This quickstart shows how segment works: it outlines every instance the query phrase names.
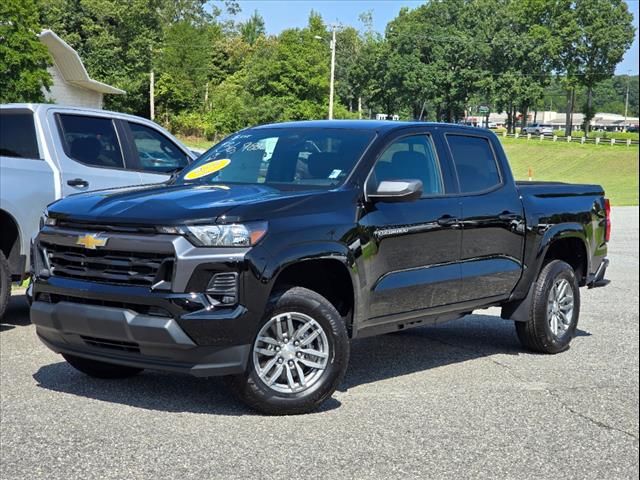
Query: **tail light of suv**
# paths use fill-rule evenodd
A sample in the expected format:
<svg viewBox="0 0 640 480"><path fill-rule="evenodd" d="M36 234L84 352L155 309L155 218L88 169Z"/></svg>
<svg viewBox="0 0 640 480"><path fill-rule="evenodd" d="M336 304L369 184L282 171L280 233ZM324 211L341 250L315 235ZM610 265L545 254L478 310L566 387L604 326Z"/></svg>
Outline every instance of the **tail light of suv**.
<svg viewBox="0 0 640 480"><path fill-rule="evenodd" d="M611 211L610 200L605 198L604 202L605 210L605 220L606 224L605 229L605 241L609 243L611 231Z"/></svg>

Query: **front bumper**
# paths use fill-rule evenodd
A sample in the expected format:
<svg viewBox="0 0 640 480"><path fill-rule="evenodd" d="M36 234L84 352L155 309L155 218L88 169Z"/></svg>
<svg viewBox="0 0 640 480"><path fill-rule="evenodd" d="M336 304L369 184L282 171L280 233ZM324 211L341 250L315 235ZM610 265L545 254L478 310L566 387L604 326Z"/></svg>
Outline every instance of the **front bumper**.
<svg viewBox="0 0 640 480"><path fill-rule="evenodd" d="M210 376L235 374L245 370L250 349L250 344L221 347L196 345L172 318L142 315L126 309L62 302L53 304L36 300L31 307L31 319L41 340L53 351L118 364L143 368L187 373L196 376Z"/></svg>
<svg viewBox="0 0 640 480"><path fill-rule="evenodd" d="M75 239L83 232L45 228L35 240L34 256L37 260L34 270L32 321L41 340L55 352L70 354L102 361L143 368L182 372L198 376L229 375L246 370L251 343L269 294L260 280L265 255L258 251L219 249L193 247L184 238L165 235L144 236L109 232L109 249L118 252L129 252L132 257L144 252L160 252L172 261L173 267L163 280L147 285L122 284L56 275L56 267L49 264L47 254L48 244L57 246L56 255L61 256L73 251ZM212 275L221 272L237 272L236 303L226 305L204 292ZM112 261L108 258L96 261L88 257L86 264Z"/></svg>

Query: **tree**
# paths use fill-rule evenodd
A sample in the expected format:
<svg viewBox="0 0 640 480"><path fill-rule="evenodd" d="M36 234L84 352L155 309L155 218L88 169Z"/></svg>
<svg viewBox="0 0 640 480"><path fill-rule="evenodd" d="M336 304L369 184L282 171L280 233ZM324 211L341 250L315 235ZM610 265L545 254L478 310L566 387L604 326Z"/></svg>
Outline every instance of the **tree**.
<svg viewBox="0 0 640 480"><path fill-rule="evenodd" d="M539 0L488 0L484 2L479 2L477 16L483 19L483 39L490 46L489 61L491 70L482 82L485 90L494 101L494 107L499 111L506 110L508 119L507 124L509 131L514 133L517 121L516 112L520 112L521 127L527 126L528 112L542 97L553 67L548 54L552 40L551 26L548 17L547 3ZM501 15L491 15L490 11L500 11Z"/></svg>
<svg viewBox="0 0 640 480"><path fill-rule="evenodd" d="M213 39L219 35L219 31L215 26L207 23L195 24L191 21L181 20L166 26L163 35L163 41L154 57L154 71L158 73L156 97L158 106L158 111L167 123L170 116L184 110L202 110L205 106L205 98L208 94L208 85L212 72L212 56L210 52L213 43Z"/></svg>
<svg viewBox="0 0 640 480"><path fill-rule="evenodd" d="M250 45L255 44L259 37L265 35L265 25L264 20L257 10L256 10L246 22L240 24L240 33L244 41Z"/></svg>
<svg viewBox="0 0 640 480"><path fill-rule="evenodd" d="M41 31L38 15L39 2L32 0L3 0L0 4L0 103L21 102L40 102L44 100L43 90L48 89L51 84L51 77L47 70L51 60L46 47L38 40L37 36Z"/></svg>
<svg viewBox="0 0 640 480"><path fill-rule="evenodd" d="M472 0L451 0L444 2L430 2L413 10L403 9L395 20L389 23L386 31L389 44L391 65L394 69L389 75L396 74L401 89L406 95L404 100L417 101L411 110L416 111L418 104L422 105L426 99L433 103L435 108L435 117L450 122L458 120L465 115L470 98L478 92L483 74L482 65L486 65L489 48L485 42L477 40L474 34L478 27L479 19L475 11L476 2Z"/></svg>
<svg viewBox="0 0 640 480"><path fill-rule="evenodd" d="M593 106L593 90L597 83L613 76L615 68L631 45L633 41L635 30L633 26L633 15L629 12L627 4L622 0L577 0L575 8L575 13L579 30L579 34L577 46L577 57L581 70L581 82L587 91L587 99L583 106L584 120L583 128L587 136L590 130L590 123L595 115L595 110Z"/></svg>
<svg viewBox="0 0 640 480"><path fill-rule="evenodd" d="M147 116L149 112L148 90L153 55L153 47L159 44L162 32L161 11L163 0L127 0L126 2L117 0L50 0L43 4L41 12L44 25L53 30L78 52L90 75L98 80L111 84L126 91L126 95L105 95L105 108Z"/></svg>
<svg viewBox="0 0 640 480"><path fill-rule="evenodd" d="M612 76L616 66L622 59L625 51L630 47L634 35L633 18L624 0L554 0L554 35L557 40L550 53L555 60L557 72L562 75L567 92L567 121L566 134L571 135L571 113L576 102L576 88L581 85L586 88L586 98L583 104L584 122L583 127L587 135L595 112L593 105L593 91L596 84Z"/></svg>
<svg viewBox="0 0 640 480"><path fill-rule="evenodd" d="M207 26L215 22L222 9L205 0L49 0L42 4L41 15L43 24L55 31L68 43L77 50L91 76L99 80L123 89L127 95L105 96L105 107L148 117L149 111L149 74L153 67L158 66L163 55L165 35L170 35L168 48L178 55L181 48L192 59L185 62L191 66L202 57L197 49L211 56L211 42L205 44L186 24L206 34ZM165 97L177 95L176 104L183 105L191 103L182 96L185 89L176 90L168 76L159 72L160 86L166 87ZM204 95L206 82L191 81L195 71L191 68L189 88L197 90L186 95L191 99ZM228 0L221 3L230 14L237 13L239 7L236 1ZM198 49L188 43L176 44L181 41L196 42Z"/></svg>

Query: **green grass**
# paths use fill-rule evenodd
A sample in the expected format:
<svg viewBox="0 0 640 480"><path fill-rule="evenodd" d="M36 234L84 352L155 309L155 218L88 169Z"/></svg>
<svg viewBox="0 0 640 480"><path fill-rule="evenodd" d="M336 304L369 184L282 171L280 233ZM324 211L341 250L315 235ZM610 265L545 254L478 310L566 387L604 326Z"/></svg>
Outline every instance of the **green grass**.
<svg viewBox="0 0 640 480"><path fill-rule="evenodd" d="M516 179L523 180L528 179L528 169L532 167L534 180L600 184L604 187L607 197L611 199L612 205L638 205L638 158L639 150L637 146L586 145L535 141L521 139L501 138Z"/></svg>
<svg viewBox="0 0 640 480"><path fill-rule="evenodd" d="M540 141L499 137L505 148L516 180L528 180L528 168L532 167L534 180L558 181L573 183L589 183L602 184L613 205L638 205L638 146L613 146L606 144L599 145L587 144L569 144L561 142ZM214 142L205 139L191 138L180 138L189 147L208 149Z"/></svg>
<svg viewBox="0 0 640 480"><path fill-rule="evenodd" d="M194 148L201 149L205 150L211 147L215 142L208 140L204 138L194 137L187 137L179 135L175 136L185 145L189 148Z"/></svg>

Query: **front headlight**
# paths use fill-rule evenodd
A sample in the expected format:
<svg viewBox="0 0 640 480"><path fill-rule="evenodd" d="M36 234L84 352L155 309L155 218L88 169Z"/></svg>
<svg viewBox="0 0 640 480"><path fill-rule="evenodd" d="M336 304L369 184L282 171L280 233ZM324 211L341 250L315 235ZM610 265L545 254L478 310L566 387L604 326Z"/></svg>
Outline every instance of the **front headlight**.
<svg viewBox="0 0 640 480"><path fill-rule="evenodd" d="M188 238L197 246L214 247L245 247L255 245L267 232L267 222L253 222L244 224L214 225L191 225L183 227Z"/></svg>
<svg viewBox="0 0 640 480"><path fill-rule="evenodd" d="M48 211L46 208L42 213L39 224L39 229L42 229L45 225L48 226L55 226L56 224L56 219L48 217Z"/></svg>

